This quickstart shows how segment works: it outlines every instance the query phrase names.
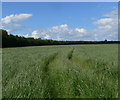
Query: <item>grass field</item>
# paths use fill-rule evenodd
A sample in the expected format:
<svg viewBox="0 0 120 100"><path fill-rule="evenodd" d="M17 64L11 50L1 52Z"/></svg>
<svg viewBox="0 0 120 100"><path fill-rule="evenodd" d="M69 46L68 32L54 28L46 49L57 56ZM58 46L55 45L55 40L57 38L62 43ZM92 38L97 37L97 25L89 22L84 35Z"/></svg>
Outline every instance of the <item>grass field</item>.
<svg viewBox="0 0 120 100"><path fill-rule="evenodd" d="M117 69L118 63L118 45L116 44L103 44L101 45L72 45L50 46L46 46L30 47L8 48L4 48L3 51L3 67L2 65L3 74L2 79L3 77L3 98L117 98L118 96L118 72L117 74L118 68Z"/></svg>

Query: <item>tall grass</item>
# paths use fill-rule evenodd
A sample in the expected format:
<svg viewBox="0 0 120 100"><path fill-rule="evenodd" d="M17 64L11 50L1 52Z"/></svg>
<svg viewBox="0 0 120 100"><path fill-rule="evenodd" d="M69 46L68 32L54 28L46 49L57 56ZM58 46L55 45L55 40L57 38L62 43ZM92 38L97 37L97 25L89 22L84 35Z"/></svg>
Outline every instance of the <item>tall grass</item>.
<svg viewBox="0 0 120 100"><path fill-rule="evenodd" d="M2 49L0 47L0 99L2 99Z"/></svg>
<svg viewBox="0 0 120 100"><path fill-rule="evenodd" d="M3 98L117 98L118 96L118 72L117 68L118 64L118 56L117 58L118 52L118 48L116 44L112 45L108 44L109 45L86 45L52 46L48 46L32 47L10 48L4 48L3 51Z"/></svg>

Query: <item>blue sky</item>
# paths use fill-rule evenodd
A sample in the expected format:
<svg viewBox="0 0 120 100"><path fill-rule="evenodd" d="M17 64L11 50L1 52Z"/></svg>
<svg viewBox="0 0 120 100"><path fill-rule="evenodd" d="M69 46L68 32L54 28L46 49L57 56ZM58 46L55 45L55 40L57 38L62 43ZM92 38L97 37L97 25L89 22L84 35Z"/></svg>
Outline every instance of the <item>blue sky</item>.
<svg viewBox="0 0 120 100"><path fill-rule="evenodd" d="M95 29L100 30L99 27L104 27L102 26L101 26L99 21L106 21L106 22L105 26L107 24L110 25L112 24L113 25L112 21L116 21L116 19L114 15L112 16L111 17L110 14L114 14L113 12L117 11L117 6L118 6L117 2L55 2L57 3L53 2L3 2L2 5L2 17L4 20L8 19L6 20L10 19L10 22L5 24L5 26L3 21L3 28L9 30L10 33L15 34L27 36L32 36L36 38L40 37L41 38L47 39L75 40L98 40L102 40L105 38L98 39L91 35L101 34L100 33L96 31L97 30ZM25 18L23 15L24 18L16 21L14 18L17 18L14 16L20 16L20 14L30 14L32 15ZM113 40L118 38L117 37L117 36L113 38L115 39L109 38L107 38ZM6 24L9 24L14 26L8 27ZM108 23L107 20L111 21L111 22L112 23ZM113 29L109 31L115 31L115 29ZM104 15L108 13L109 15L105 16ZM18 26L14 25L12 24L18 24ZM13 15L11 18L10 15ZM106 33L107 35L109 34L107 33ZM76 35L76 36L72 36L74 35ZM105 37L106 39L107 37L107 36ZM96 23L98 24L93 24ZM7 15L7 19L6 17ZM20 28L19 26L20 24Z"/></svg>

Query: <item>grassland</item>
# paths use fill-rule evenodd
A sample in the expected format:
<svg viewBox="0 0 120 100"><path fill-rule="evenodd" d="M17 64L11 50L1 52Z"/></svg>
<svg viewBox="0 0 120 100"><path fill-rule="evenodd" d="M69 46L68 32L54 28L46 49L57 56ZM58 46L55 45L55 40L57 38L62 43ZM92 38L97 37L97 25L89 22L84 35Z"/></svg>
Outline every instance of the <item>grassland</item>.
<svg viewBox="0 0 120 100"><path fill-rule="evenodd" d="M8 48L4 48L3 51L3 64L2 68L3 72L2 76L3 80L3 98L117 98L118 96L118 74L117 70L118 62L118 45L116 44L102 44L100 45L84 45L54 46L46 46L30 47Z"/></svg>
<svg viewBox="0 0 120 100"><path fill-rule="evenodd" d="M0 100L2 97L2 49L0 47Z"/></svg>

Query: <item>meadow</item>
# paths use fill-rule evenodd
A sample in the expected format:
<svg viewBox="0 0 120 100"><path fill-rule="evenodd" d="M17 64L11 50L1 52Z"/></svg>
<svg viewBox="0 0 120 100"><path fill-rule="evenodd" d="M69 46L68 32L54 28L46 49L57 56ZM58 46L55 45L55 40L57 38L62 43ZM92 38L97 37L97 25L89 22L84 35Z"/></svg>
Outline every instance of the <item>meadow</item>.
<svg viewBox="0 0 120 100"><path fill-rule="evenodd" d="M2 94L3 98L117 98L118 96L118 45L116 44L96 44L92 45L76 45L42 46L21 47L11 48L3 48L2 51L2 64L3 62L2 71Z"/></svg>

